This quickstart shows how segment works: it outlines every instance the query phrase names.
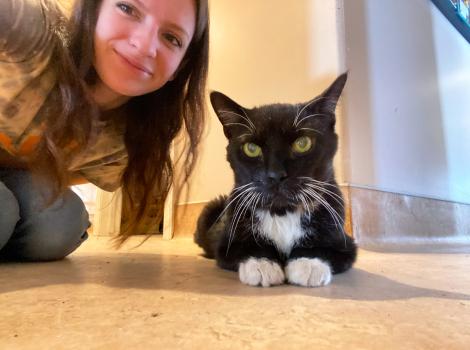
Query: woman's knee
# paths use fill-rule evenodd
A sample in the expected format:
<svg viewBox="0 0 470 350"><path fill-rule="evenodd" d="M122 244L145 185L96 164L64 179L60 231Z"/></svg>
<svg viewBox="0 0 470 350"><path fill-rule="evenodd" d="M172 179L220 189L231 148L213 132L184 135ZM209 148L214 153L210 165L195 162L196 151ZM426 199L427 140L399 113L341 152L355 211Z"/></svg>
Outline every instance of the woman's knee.
<svg viewBox="0 0 470 350"><path fill-rule="evenodd" d="M58 260L64 258L75 250L86 240L88 236L86 231L90 225L87 211L81 199L74 193L69 190L49 207L24 220L18 229L19 231L19 237L15 245L16 255L24 260L43 261Z"/></svg>
<svg viewBox="0 0 470 350"><path fill-rule="evenodd" d="M0 213L0 251L8 241L13 233L15 227L20 218L19 213L19 206L18 202L12 192L0 181L0 204L1 208Z"/></svg>

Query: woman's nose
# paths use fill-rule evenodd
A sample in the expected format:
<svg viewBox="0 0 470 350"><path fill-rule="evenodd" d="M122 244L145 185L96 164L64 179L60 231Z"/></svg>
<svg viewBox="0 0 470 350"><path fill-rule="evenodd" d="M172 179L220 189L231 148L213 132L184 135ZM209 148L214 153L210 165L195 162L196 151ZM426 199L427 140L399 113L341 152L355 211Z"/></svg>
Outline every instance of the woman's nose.
<svg viewBox="0 0 470 350"><path fill-rule="evenodd" d="M158 34L158 29L154 28L143 27L135 30L130 38L130 42L131 46L135 47L139 54L143 56L155 58L157 54L158 50L159 43Z"/></svg>

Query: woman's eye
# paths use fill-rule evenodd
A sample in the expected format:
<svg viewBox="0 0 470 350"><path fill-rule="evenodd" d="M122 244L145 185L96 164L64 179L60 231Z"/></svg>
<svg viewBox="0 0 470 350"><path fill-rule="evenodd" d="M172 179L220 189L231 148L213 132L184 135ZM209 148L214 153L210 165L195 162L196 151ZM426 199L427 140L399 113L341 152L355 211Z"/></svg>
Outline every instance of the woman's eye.
<svg viewBox="0 0 470 350"><path fill-rule="evenodd" d="M118 2L116 6L124 13L130 16L134 16L136 15L136 11L131 5L124 3L120 2L119 4Z"/></svg>
<svg viewBox="0 0 470 350"><path fill-rule="evenodd" d="M261 147L253 143L245 143L242 148L243 148L244 153L249 157L253 158L261 156L262 152Z"/></svg>
<svg viewBox="0 0 470 350"><path fill-rule="evenodd" d="M170 42L170 44L176 47L182 48L182 43L177 37L172 34L165 34L165 37L168 42Z"/></svg>
<svg viewBox="0 0 470 350"><path fill-rule="evenodd" d="M293 144L292 143L292 148L295 153L304 153L309 151L312 147L313 143L311 138L307 136L304 136L297 138Z"/></svg>

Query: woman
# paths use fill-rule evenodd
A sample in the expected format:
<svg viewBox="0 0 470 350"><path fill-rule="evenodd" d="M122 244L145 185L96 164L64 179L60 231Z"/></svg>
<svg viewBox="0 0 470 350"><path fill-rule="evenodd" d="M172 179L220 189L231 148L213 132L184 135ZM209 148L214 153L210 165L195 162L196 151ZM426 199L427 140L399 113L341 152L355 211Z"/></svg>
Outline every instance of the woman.
<svg viewBox="0 0 470 350"><path fill-rule="evenodd" d="M151 204L162 206L173 177L171 160L169 156L170 143L182 129L186 132L188 143L185 166L185 180L189 176L195 162L205 114L204 100L208 55L208 15L207 0L77 0L70 19L66 20L59 0L1 0L0 8L0 256L33 261L61 259L76 249L87 238L88 216L82 202L68 187L73 184L91 182L105 190L112 191L122 186L123 194L129 206L130 225L118 237L120 244L140 226Z"/></svg>

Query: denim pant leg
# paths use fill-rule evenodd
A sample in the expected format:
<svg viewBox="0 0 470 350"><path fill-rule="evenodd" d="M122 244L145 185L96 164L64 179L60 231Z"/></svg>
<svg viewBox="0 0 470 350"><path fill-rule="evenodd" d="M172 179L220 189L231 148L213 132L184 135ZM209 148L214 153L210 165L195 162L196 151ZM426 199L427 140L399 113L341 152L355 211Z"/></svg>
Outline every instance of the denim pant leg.
<svg viewBox="0 0 470 350"><path fill-rule="evenodd" d="M4 183L0 181L0 251L10 239L12 235L16 225L20 218L19 213L19 205L17 200L13 193L6 187Z"/></svg>
<svg viewBox="0 0 470 350"><path fill-rule="evenodd" d="M44 206L44 188L39 189L37 184L33 182L29 171L7 169L9 170L0 170L0 179L16 198L19 205L20 218L8 242L0 252L3 255L13 259L33 261L45 261L62 259L77 249L88 236L86 231L89 226L88 214L82 201L73 191L68 190L49 206Z"/></svg>

